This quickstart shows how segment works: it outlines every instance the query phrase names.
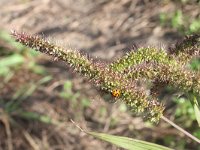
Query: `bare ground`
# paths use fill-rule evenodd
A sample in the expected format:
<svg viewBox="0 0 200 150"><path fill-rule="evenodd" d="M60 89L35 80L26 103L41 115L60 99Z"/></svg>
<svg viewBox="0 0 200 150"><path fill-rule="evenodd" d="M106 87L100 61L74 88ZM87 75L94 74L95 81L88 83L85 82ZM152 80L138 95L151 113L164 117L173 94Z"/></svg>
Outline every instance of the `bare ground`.
<svg viewBox="0 0 200 150"><path fill-rule="evenodd" d="M137 0L133 1L129 0L100 0L96 1L90 0L59 0L55 1L47 0L32 0L20 1L4 0L0 2L0 28L7 30L14 29L20 31L24 31L30 34L38 34L49 38L56 43L65 47L80 50L90 56L109 62L114 60L127 52L132 50L132 45L143 46L153 46L166 48L176 40L182 37L174 29L162 28L159 24L159 14L162 12L171 12L181 8L186 12L192 16L198 15L200 11L199 5L190 4L184 7L170 1L163 1ZM64 122L60 125L52 125L46 124L36 121L23 119L14 114L15 123L12 119L5 115L1 115L0 134L0 149L15 149L19 150L26 149L32 149L36 150L43 149L90 150L119 149L119 148L98 140L81 132L69 119L73 119L81 128L91 131L102 132L145 140L157 143L163 144L163 139L168 135L176 135L175 142L184 137L179 132L172 128L168 127L165 123L161 122L153 128L144 123L140 117L134 117L126 111L119 111L122 106L118 103L113 103L109 94L101 93L84 79L74 73L61 62L54 62L48 57L41 55L36 61L41 64L47 69L49 74L53 76L53 80L49 83L41 86L23 104L24 110L45 114L56 120ZM74 106L72 102L63 99L58 96L63 84L67 80L72 81L73 85L73 93L80 93L79 101L85 98L90 99L91 105L86 108L81 107L78 102ZM16 87L17 88L24 83L37 81L41 78L22 70L22 73L18 72L12 82L6 85L9 89L3 94L9 98L8 92L14 92ZM194 144L188 139L186 139L188 145ZM28 77L19 80L26 73ZM173 109L165 114L173 114Z"/></svg>

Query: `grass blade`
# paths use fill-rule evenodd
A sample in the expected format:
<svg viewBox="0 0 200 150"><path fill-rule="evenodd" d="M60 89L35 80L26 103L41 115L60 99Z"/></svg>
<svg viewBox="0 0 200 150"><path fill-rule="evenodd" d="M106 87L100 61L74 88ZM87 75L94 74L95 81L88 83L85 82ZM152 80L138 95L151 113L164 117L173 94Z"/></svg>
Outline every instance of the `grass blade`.
<svg viewBox="0 0 200 150"><path fill-rule="evenodd" d="M122 148L124 148L130 150L172 150L172 149L159 145L152 143L144 141L133 139L125 137L111 135L102 133L90 132L85 132L91 135L104 141L106 141L113 144L118 146Z"/></svg>

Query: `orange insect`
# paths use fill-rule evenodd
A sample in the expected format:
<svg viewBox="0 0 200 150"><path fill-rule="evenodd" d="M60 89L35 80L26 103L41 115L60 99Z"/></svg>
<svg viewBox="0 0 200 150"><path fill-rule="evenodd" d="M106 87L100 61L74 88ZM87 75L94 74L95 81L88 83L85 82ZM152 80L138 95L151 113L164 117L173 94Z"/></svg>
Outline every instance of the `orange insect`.
<svg viewBox="0 0 200 150"><path fill-rule="evenodd" d="M121 94L120 90L119 89L115 89L112 91L112 95L115 97L119 97Z"/></svg>

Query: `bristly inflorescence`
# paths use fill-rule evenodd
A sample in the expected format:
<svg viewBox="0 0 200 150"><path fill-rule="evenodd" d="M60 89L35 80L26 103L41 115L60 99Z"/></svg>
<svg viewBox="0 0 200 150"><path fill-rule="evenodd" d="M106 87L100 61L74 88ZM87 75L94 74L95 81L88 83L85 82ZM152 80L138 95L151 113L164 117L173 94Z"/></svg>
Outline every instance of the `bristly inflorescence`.
<svg viewBox="0 0 200 150"><path fill-rule="evenodd" d="M190 71L182 66L176 65L175 66L169 63L161 63L155 62L151 61L153 62L145 62L135 66L126 74L127 78L130 78L134 80L142 78L145 78L151 80L156 80L157 83L162 83L162 87L164 83L171 86L178 88L181 90L183 90L186 92L192 91L193 92L200 95L200 74L196 72Z"/></svg>
<svg viewBox="0 0 200 150"><path fill-rule="evenodd" d="M191 36L186 36L183 40L177 43L176 43L175 47L172 48L172 46L169 50L169 54L176 56L173 58L176 58L181 61L185 63L186 63L191 60L192 57L199 57L200 53L200 35L189 35Z"/></svg>
<svg viewBox="0 0 200 150"><path fill-rule="evenodd" d="M163 50L150 47L146 48L139 48L138 51L129 53L123 57L109 65L106 65L102 63L95 63L92 59L88 59L88 58L77 51L65 49L50 43L50 42L38 36L31 36L24 33L18 33L15 31L11 33L17 41L31 48L33 48L43 53L45 53L57 59L65 62L75 69L75 70L83 75L93 82L97 86L106 91L112 94L114 90L119 92L115 98L120 100L127 104L128 107L134 112L140 113L147 119L153 122L158 122L161 117L162 117L164 109L164 105L160 103L157 97L153 94L147 94L147 89L138 86L137 81L144 78L150 81L154 84L159 86L162 85L171 85L187 92L192 91L195 93L200 94L200 78L199 74L186 69L182 62L181 64L178 59L174 59L176 55L181 56L182 51L185 54L199 56L199 40L194 41L196 38L189 38L189 44L184 43L178 45L176 51L175 49L169 54ZM188 46L183 46L185 44ZM194 47L194 50L191 48Z"/></svg>

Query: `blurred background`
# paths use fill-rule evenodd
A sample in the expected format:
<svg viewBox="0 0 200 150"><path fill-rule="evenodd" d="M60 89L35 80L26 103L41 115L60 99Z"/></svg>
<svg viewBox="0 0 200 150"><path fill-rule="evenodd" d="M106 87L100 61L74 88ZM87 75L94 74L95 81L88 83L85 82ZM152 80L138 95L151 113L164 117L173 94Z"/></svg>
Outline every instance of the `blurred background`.
<svg viewBox="0 0 200 150"><path fill-rule="evenodd" d="M64 47L79 50L83 53L98 60L107 62L111 62L128 52L138 47L147 46L164 47L166 50L186 35L200 33L200 2L196 0L133 0L59 0L55 1L51 0L1 0L0 3L0 150L25 150L29 149L38 150L103 150L108 149L113 150L120 149L112 145L94 138L81 132L69 119L72 119L82 128L89 131L93 131L129 137L143 140L164 145L176 149L184 149L193 150L200 149L200 146L166 123L162 121L157 125L150 124L149 122L144 122L141 117L131 114L124 104L114 101L111 94L105 94L97 89L85 79L75 73L67 66L62 62L53 61L52 58L29 49L15 42L9 35L11 30L23 31L32 34L40 35L57 44ZM193 108L190 103L186 98L182 97L176 98L180 93L173 89L167 89L160 97L162 101L166 105L165 116L200 139L200 130L194 116ZM199 59L193 61L190 65L192 69L199 71Z"/></svg>

